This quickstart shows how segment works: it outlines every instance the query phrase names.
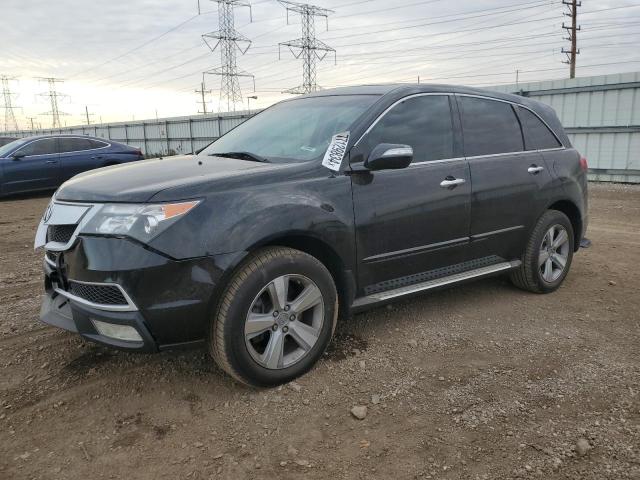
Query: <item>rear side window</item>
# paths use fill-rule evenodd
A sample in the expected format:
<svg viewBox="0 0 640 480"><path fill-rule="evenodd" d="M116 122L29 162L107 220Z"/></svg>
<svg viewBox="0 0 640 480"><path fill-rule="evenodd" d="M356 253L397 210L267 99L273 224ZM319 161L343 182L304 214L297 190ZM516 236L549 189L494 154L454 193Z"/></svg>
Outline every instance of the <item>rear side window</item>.
<svg viewBox="0 0 640 480"><path fill-rule="evenodd" d="M368 134L364 140L365 151L370 151L381 143L402 144L412 146L414 153L414 162L418 162L450 158L453 157L453 146L454 138L450 105L448 96L440 95L430 95L410 98L401 102L384 115Z"/></svg>
<svg viewBox="0 0 640 480"><path fill-rule="evenodd" d="M90 140L85 138L66 138L62 137L64 138L60 138L60 152L63 153L79 151L88 150L94 148L92 145Z"/></svg>
<svg viewBox="0 0 640 480"><path fill-rule="evenodd" d="M562 146L555 136L550 130L537 116L527 109L520 107L519 108L520 117L522 120L526 145L528 150L558 148Z"/></svg>
<svg viewBox="0 0 640 480"><path fill-rule="evenodd" d="M509 103L479 98L460 96L461 103L465 153L466 156L476 156L523 151L524 146L521 128L515 112Z"/></svg>
<svg viewBox="0 0 640 480"><path fill-rule="evenodd" d="M26 156L37 155L53 154L57 152L56 139L52 138L48 138L44 139L40 139L28 144L19 150L18 152L22 153Z"/></svg>
<svg viewBox="0 0 640 480"><path fill-rule="evenodd" d="M89 141L92 149L102 148L107 146L109 145L105 142L104 142L97 140L90 139Z"/></svg>

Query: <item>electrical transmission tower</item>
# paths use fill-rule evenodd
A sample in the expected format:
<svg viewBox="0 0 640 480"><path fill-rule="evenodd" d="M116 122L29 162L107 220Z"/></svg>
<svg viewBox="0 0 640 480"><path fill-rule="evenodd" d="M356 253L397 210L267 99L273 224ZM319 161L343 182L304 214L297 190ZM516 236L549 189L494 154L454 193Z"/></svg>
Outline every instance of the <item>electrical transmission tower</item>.
<svg viewBox="0 0 640 480"><path fill-rule="evenodd" d="M328 15L334 11L327 9L307 4L281 0L278 1L286 8L287 14L287 25L289 21L289 12L300 13L302 22L302 38L280 43L279 46L279 58L280 56L280 46L287 46L296 59L303 58L303 82L300 86L287 90L282 93L303 94L313 92L319 89L316 79L316 61L322 61L330 52L334 53L334 60L337 51L315 37L315 17L325 17L328 30Z"/></svg>
<svg viewBox="0 0 640 480"><path fill-rule="evenodd" d="M235 111L238 103L242 108L243 100L240 86L239 77L249 77L253 79L255 92L255 79L253 75L237 68L236 55L238 50L243 56L250 47L251 41L235 29L234 22L234 7L248 7L250 12L250 18L252 22L251 5L240 0L211 0L218 4L219 30L202 35L203 40L213 52L220 46L222 66L203 72L203 79L206 74L221 76L220 106L226 102L228 111Z"/></svg>
<svg viewBox="0 0 640 480"><path fill-rule="evenodd" d="M19 130L13 105L12 98L16 95L11 92L9 82L15 79L7 76L4 75L0 76L0 80L2 87L2 91L3 103L2 107L5 111L4 126L4 130L8 131L12 129L16 131Z"/></svg>
<svg viewBox="0 0 640 480"><path fill-rule="evenodd" d="M202 113L203 115L207 115L207 102L205 97L206 95L211 93L213 91L211 90L206 90L205 88L204 77L200 87L200 89L195 89L195 93L199 94L200 98L201 99L197 102L201 105L202 110L198 110L198 113Z"/></svg>
<svg viewBox="0 0 640 480"><path fill-rule="evenodd" d="M562 53L567 54L567 60L562 63L570 64L570 77L571 79L575 78L576 62L576 58L580 51L577 47L577 32L581 30L581 27L577 25L578 8L582 5L581 1L573 0L563 0L562 3L567 7L568 11L563 14L571 18L571 25L569 26L562 24L562 28L566 30L569 35L563 39L571 42L571 49L569 50L562 49Z"/></svg>
<svg viewBox="0 0 640 480"><path fill-rule="evenodd" d="M41 114L44 115L50 115L52 118L52 128L58 128L62 127L60 116L67 115L69 114L59 111L58 101L69 97L56 91L56 83L62 83L64 80L52 77L38 77L37 79L44 82L47 82L48 86L48 92L41 93L40 96L45 97L49 97L51 111Z"/></svg>

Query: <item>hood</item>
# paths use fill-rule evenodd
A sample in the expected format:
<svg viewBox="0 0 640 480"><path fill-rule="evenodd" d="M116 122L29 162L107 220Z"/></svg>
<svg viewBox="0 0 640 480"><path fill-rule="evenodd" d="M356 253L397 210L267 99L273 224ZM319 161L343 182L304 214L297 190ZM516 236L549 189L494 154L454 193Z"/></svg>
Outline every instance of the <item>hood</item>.
<svg viewBox="0 0 640 480"><path fill-rule="evenodd" d="M159 193L172 188L221 181L228 178L261 171L268 171L281 168L284 164L270 164L219 157L187 155L141 161L92 170L76 176L64 183L56 193L56 198L60 200L92 202L146 202Z"/></svg>

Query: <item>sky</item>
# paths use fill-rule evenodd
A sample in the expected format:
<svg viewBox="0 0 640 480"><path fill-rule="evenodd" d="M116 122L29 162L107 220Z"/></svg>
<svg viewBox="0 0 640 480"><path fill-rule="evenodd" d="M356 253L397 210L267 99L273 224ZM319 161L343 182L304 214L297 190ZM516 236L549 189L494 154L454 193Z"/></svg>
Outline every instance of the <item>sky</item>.
<svg viewBox="0 0 640 480"><path fill-rule="evenodd" d="M69 96L58 98L62 124L71 125L86 123L86 110L91 123L123 121L197 114L202 72L221 66L220 50L210 51L201 35L218 30L217 2L209 0L196 0L2 0L0 20L3 27L0 54L0 74L16 79L9 82L19 126L51 127L49 98L38 94L48 91L48 85L36 77L54 77L65 80L55 85L58 92ZM334 11L326 18L316 18L316 37L337 51L317 63L317 82L322 88L373 83L426 82L487 86L523 82L569 77L562 48L569 48L561 23L570 21L560 0L485 0L463 1L437 0L314 0L312 4ZM237 53L237 68L255 75L255 92L251 78L239 79L244 99L235 109L246 109L246 96L252 96L251 109L265 107L292 95L281 93L302 83L302 63L285 46L279 54L278 43L301 37L300 15L287 12L277 0L245 0L253 6L234 8L235 29L253 42L246 54ZM577 76L640 71L640 0L583 0L579 12L579 49ZM207 109L213 112L227 109L219 104L220 77L206 75ZM4 113L0 110L0 132L4 126Z"/></svg>

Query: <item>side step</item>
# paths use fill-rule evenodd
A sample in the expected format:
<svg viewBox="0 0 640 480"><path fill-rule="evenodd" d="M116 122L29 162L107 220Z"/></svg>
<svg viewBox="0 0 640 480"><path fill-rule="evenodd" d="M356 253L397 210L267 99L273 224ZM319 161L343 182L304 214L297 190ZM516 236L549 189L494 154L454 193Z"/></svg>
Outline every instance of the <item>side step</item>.
<svg viewBox="0 0 640 480"><path fill-rule="evenodd" d="M518 267L522 264L520 260L515 260L508 262L503 262L483 267L428 281L391 290L375 293L354 301L354 307L361 305L383 301L410 294L428 290L455 283L499 272L513 269Z"/></svg>

